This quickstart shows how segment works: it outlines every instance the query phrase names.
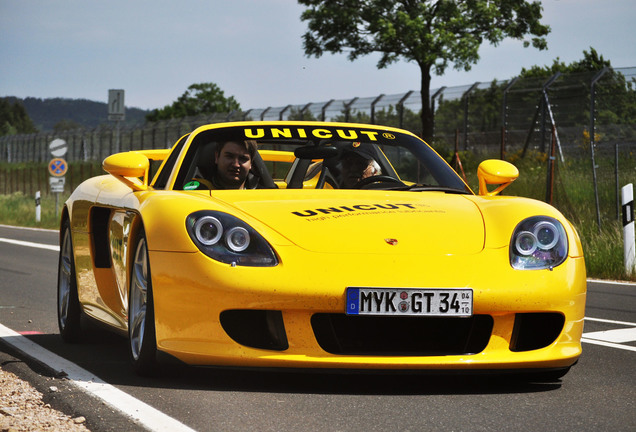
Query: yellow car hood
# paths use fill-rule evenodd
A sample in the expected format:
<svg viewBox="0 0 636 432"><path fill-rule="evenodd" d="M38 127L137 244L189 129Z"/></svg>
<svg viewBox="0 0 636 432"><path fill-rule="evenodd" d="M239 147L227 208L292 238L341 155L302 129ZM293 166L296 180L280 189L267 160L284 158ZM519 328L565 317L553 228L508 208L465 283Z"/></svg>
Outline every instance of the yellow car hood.
<svg viewBox="0 0 636 432"><path fill-rule="evenodd" d="M269 192L260 191L257 199L240 199L249 197L251 192L231 193L226 196L214 194L216 198L269 226L298 246L309 251L331 253L454 254L474 254L482 250L484 245L484 222L476 204L460 195L431 192L397 192L359 191L355 193L348 191L327 191L288 190L276 192L269 197Z"/></svg>

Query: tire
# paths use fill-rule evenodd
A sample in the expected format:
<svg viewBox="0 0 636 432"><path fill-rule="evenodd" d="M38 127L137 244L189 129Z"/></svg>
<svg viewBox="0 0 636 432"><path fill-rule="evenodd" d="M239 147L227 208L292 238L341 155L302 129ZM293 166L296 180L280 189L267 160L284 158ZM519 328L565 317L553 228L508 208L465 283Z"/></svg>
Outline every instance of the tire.
<svg viewBox="0 0 636 432"><path fill-rule="evenodd" d="M70 223L67 218L62 225L62 233L58 266L57 297L57 311L59 332L63 340L70 343L77 342L81 339L81 308L79 303L76 273L71 234Z"/></svg>
<svg viewBox="0 0 636 432"><path fill-rule="evenodd" d="M128 322L128 331L129 335L128 342L130 356L133 368L136 373L143 376L154 375L157 370L156 352L157 354L154 315L154 307L149 258L144 230L141 230L137 238L134 257L131 270L129 289Z"/></svg>

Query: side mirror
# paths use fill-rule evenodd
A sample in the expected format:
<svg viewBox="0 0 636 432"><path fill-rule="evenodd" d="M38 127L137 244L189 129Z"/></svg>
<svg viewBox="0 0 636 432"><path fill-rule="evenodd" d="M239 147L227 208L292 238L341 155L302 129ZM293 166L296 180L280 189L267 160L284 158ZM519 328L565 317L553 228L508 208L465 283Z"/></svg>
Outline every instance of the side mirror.
<svg viewBox="0 0 636 432"><path fill-rule="evenodd" d="M108 157L104 160L102 165L105 171L112 175L122 182L136 191L148 189L148 176L150 163L148 157L143 154L136 152L126 152L114 154Z"/></svg>
<svg viewBox="0 0 636 432"><path fill-rule="evenodd" d="M480 163L477 172L479 183L479 195L492 196L499 194L502 190L519 177L519 170L512 164L502 160L490 159ZM499 185L496 189L491 192L488 192L487 185L493 185L494 184Z"/></svg>

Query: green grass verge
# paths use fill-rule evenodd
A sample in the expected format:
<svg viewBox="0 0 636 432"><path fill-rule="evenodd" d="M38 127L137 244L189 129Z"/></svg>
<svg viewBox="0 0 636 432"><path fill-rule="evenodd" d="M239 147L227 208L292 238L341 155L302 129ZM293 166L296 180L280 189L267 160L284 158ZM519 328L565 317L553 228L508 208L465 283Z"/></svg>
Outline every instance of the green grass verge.
<svg viewBox="0 0 636 432"><path fill-rule="evenodd" d="M43 228L48 229L59 229L59 216L63 207L64 201L68 198L69 194L59 194L57 201L57 212L56 209L56 199L55 195L45 195L41 197L41 215L40 222L36 222L35 200L35 196L31 197L27 196L20 192L9 195L0 195L0 223L6 225Z"/></svg>

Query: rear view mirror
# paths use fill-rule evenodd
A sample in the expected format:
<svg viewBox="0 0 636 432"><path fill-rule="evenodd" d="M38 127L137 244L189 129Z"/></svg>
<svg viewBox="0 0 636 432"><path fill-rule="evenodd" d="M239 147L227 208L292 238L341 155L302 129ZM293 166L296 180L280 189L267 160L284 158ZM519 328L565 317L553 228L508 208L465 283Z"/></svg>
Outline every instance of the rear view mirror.
<svg viewBox="0 0 636 432"><path fill-rule="evenodd" d="M482 162L479 166L477 172L479 183L479 195L493 196L498 194L506 187L519 177L519 170L512 164L503 160L490 159ZM494 184L500 185L496 189L491 192L488 192L487 185L493 185Z"/></svg>
<svg viewBox="0 0 636 432"><path fill-rule="evenodd" d="M150 163L148 157L140 152L127 152L114 154L108 157L104 160L102 165L105 171L106 171L134 190L146 190L148 187L148 175Z"/></svg>
<svg viewBox="0 0 636 432"><path fill-rule="evenodd" d="M303 146L295 149L294 154L296 158L303 159L325 159L333 157L338 155L339 151L336 147L326 146Z"/></svg>

